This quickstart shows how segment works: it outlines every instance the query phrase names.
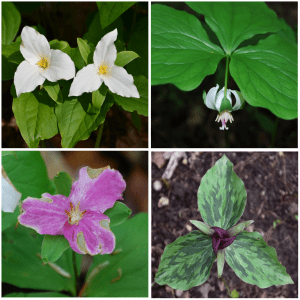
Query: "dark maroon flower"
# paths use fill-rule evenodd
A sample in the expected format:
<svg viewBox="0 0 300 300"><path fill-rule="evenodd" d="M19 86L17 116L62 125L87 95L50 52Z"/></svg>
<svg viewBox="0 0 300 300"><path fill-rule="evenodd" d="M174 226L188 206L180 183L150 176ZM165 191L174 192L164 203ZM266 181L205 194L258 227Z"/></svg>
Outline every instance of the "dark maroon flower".
<svg viewBox="0 0 300 300"><path fill-rule="evenodd" d="M219 249L223 249L227 247L231 244L232 244L236 237L237 236L229 237L229 236L226 230L223 229L218 227L211 227L215 232L212 236L212 244L213 250L216 256L217 256L217 252Z"/></svg>

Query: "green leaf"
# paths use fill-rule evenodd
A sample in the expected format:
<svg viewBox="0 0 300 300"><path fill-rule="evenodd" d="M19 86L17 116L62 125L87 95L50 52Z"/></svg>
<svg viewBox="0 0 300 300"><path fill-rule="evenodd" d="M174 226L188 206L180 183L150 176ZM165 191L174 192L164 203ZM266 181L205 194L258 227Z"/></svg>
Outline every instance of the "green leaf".
<svg viewBox="0 0 300 300"><path fill-rule="evenodd" d="M5 297L37 297L41 298L48 297L67 297L66 295L56 292L42 292L40 293L14 293L8 294L2 297Z"/></svg>
<svg viewBox="0 0 300 300"><path fill-rule="evenodd" d="M148 215L144 213L140 213L129 219L120 226L114 227L113 231L116 237L116 247L113 255L98 255L93 257L93 262L87 275L86 286L82 296L97 297L148 297Z"/></svg>
<svg viewBox="0 0 300 300"><path fill-rule="evenodd" d="M14 74L18 66L24 59L20 51L20 46L21 42L14 42L9 45L2 45L2 80L9 80L14 78Z"/></svg>
<svg viewBox="0 0 300 300"><path fill-rule="evenodd" d="M139 57L140 56L136 53L132 51L124 51L117 53L117 59L116 57L115 65L122 67L123 67L127 64L134 60L134 59Z"/></svg>
<svg viewBox="0 0 300 300"><path fill-rule="evenodd" d="M237 290L233 289L235 290L232 290L231 294L230 292L230 297L233 298L239 298L239 294Z"/></svg>
<svg viewBox="0 0 300 300"><path fill-rule="evenodd" d="M41 198L42 194L47 192L51 193L54 192L52 188L51 182L48 177L46 167L44 162L39 151L16 151L14 155L2 155L2 165L6 173L11 181L15 187L22 195L22 200L28 197Z"/></svg>
<svg viewBox="0 0 300 300"><path fill-rule="evenodd" d="M91 93L85 93L77 98L73 97L68 99L61 105L57 106L55 111L57 116L60 133L62 137L62 147L71 148L75 146L78 141L88 139L91 133L99 127L105 120L106 114L109 110L113 104L113 99L111 95L107 95L103 104L100 111L91 105ZM65 94L69 93L70 84L68 84L62 89L64 99L66 99Z"/></svg>
<svg viewBox="0 0 300 300"><path fill-rule="evenodd" d="M19 29L21 22L21 16L19 12L15 6L12 2L2 2L2 44L5 45L9 45L14 39Z"/></svg>
<svg viewBox="0 0 300 300"><path fill-rule="evenodd" d="M99 8L100 20L102 29L103 29L109 25L116 19L133 5L136 3L134 2L97 2L98 10Z"/></svg>
<svg viewBox="0 0 300 300"><path fill-rule="evenodd" d="M124 203L116 201L113 207L105 211L104 214L110 218L110 227L116 226L122 223L131 215L132 211L131 209L127 207Z"/></svg>
<svg viewBox="0 0 300 300"><path fill-rule="evenodd" d="M92 92L92 102L94 107L99 110L101 109L103 102L104 104L105 99L108 89L106 85L102 84L100 88L100 89L97 90Z"/></svg>
<svg viewBox="0 0 300 300"><path fill-rule="evenodd" d="M297 58L297 46L284 40L279 35L272 35L267 38L259 42L258 45L245 47L237 50L232 56L230 64L230 72L240 89L245 99L250 105L255 106L263 107L268 109L278 117L285 119L292 119L297 118L298 112L297 106L298 102L297 84L297 73L298 69Z"/></svg>
<svg viewBox="0 0 300 300"><path fill-rule="evenodd" d="M194 10L200 14L204 14L206 22L216 34L219 39L221 44L224 49L226 54L231 54L244 40L252 38L255 34L261 34L279 31L282 27L281 23L278 19L275 12L268 8L266 4L262 2L188 2L187 4Z"/></svg>
<svg viewBox="0 0 300 300"><path fill-rule="evenodd" d="M44 238L42 245L42 249L41 254L43 262L54 262L59 259L66 249L67 250L70 246L68 240L62 235L55 235L57 236L49 235L45 235Z"/></svg>
<svg viewBox="0 0 300 300"><path fill-rule="evenodd" d="M220 278L222 275L224 267L225 261L225 249L219 249L217 252L217 263L218 277Z"/></svg>
<svg viewBox="0 0 300 300"><path fill-rule="evenodd" d="M155 281L160 285L166 284L174 289L187 290L192 287L197 286L203 283L208 279L212 265L216 257L213 251L211 237L210 237L199 231L194 231L184 236L180 237L174 242L167 245L162 256L158 271L155 277Z"/></svg>
<svg viewBox="0 0 300 300"><path fill-rule="evenodd" d="M209 39L199 20L195 17L183 11L179 11L164 5L155 4L151 6L151 27L151 73L152 79L151 84L155 85L168 83L172 83L182 90L189 91L198 87L206 76L215 73L219 61L224 57L224 53L219 46L212 43Z"/></svg>
<svg viewBox="0 0 300 300"><path fill-rule="evenodd" d="M272 285L277 285L292 284L294 283L290 276L286 272L286 268L279 263L275 249L267 245L260 234L257 232L250 233L245 230L236 236L236 238L232 244L226 248L226 253L225 257L226 261L240 279L247 283L255 285L261 288L266 288Z"/></svg>
<svg viewBox="0 0 300 300"><path fill-rule="evenodd" d="M233 165L224 154L223 157L216 162L214 166L209 170L207 172L202 179L198 192L198 207L203 220L212 227L219 227L226 230L236 224L243 213L246 203L246 199L247 195L243 181L233 172Z"/></svg>
<svg viewBox="0 0 300 300"><path fill-rule="evenodd" d="M59 84L56 82L51 82L47 80L46 80L43 85L43 86L48 94L56 103L60 104L63 102L63 98L61 92Z"/></svg>
<svg viewBox="0 0 300 300"><path fill-rule="evenodd" d="M134 77L134 84L137 88L140 96L140 98L136 98L130 97L132 98L123 97L119 95L115 94L113 94L114 100L126 110L130 112L137 111L137 113L141 115L148 116L148 81L144 76L140 75L141 76Z"/></svg>
<svg viewBox="0 0 300 300"><path fill-rule="evenodd" d="M29 147L33 148L37 148L39 144L40 140L48 139L52 137L58 133L57 120L54 111L55 103L52 101L44 90L36 91L28 93L24 93L19 96L19 98L15 97L14 96L12 108L16 119L17 124L20 130L22 136L26 142Z"/></svg>
<svg viewBox="0 0 300 300"><path fill-rule="evenodd" d="M93 58L92 56L94 51L92 51L91 47L83 40L81 38L77 38L77 42L79 50L83 59L87 65L90 61L91 59L93 62Z"/></svg>
<svg viewBox="0 0 300 300"><path fill-rule="evenodd" d="M138 130L139 131L140 131L142 123L141 125L141 116L135 111L131 113L131 118L134 125Z"/></svg>
<svg viewBox="0 0 300 300"><path fill-rule="evenodd" d="M43 236L38 234L34 231L20 225L16 230L12 227L2 232L2 281L23 288L28 288L42 290L61 291L65 290L75 294L75 279L72 261L72 250L68 249L65 253L55 264L51 263L44 265L40 257L41 245ZM80 255L77 255L78 259L80 259Z"/></svg>
<svg viewBox="0 0 300 300"><path fill-rule="evenodd" d="M136 24L130 37L128 44L127 49L135 52L139 54L139 58L135 60L126 67L128 73L134 75L132 76L142 75L148 78L148 16L147 16L140 19Z"/></svg>
<svg viewBox="0 0 300 300"><path fill-rule="evenodd" d="M56 187L56 194L65 195L63 196L69 197L71 191L72 185L72 181L71 177L68 173L64 172L59 172L54 178L54 183Z"/></svg>

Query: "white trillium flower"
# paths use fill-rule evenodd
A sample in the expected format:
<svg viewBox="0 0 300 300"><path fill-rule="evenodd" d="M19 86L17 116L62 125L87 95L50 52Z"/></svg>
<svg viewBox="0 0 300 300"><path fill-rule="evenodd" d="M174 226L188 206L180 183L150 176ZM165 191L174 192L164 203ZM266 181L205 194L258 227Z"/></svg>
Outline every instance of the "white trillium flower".
<svg viewBox="0 0 300 300"><path fill-rule="evenodd" d="M2 183L1 181L2 187L2 211L7 212L13 213L21 198L21 193L18 192L13 185L7 176L3 171L3 167L2 169Z"/></svg>
<svg viewBox="0 0 300 300"><path fill-rule="evenodd" d="M18 67L14 76L14 82L18 98L20 94L33 91L38 85L42 85L46 79L52 82L55 82L60 79L69 80L75 76L75 64L67 54L59 50L50 49L50 46L45 36L39 33L31 27L25 26L22 31L21 35L22 43L20 47L20 51L25 59Z"/></svg>
<svg viewBox="0 0 300 300"><path fill-rule="evenodd" d="M217 122L220 121L222 122L222 127L220 127L220 130L229 129L226 126L228 119L232 124L233 118L230 112L243 108L245 101L241 93L238 91L227 89L227 95L225 100L224 98L225 90L224 86L218 93L219 86L217 83L216 87L210 89L207 95L204 90L203 96L204 102L207 107L211 109L219 111L219 113L216 119ZM232 108L232 103L231 92L235 96L236 102ZM228 101L225 103L226 99Z"/></svg>
<svg viewBox="0 0 300 300"><path fill-rule="evenodd" d="M117 38L117 29L105 35L97 44L93 57L94 63L88 65L80 70L76 75L70 88L69 96L79 96L86 92L92 92L99 89L103 81L110 91L124 97L129 97L140 98L139 93L136 87L133 83L133 76L127 73L125 69L114 64L117 57L117 51L114 43Z"/></svg>

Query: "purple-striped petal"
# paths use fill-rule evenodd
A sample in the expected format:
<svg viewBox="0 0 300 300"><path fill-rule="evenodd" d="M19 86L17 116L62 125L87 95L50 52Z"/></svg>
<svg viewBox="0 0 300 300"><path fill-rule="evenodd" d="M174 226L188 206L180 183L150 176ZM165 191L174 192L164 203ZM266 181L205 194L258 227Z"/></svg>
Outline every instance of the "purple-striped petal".
<svg viewBox="0 0 300 300"><path fill-rule="evenodd" d="M115 245L115 236L111 231L109 227L109 218L103 214L91 211L87 211L77 225L70 225L68 221L64 226L63 231L64 235L69 242L72 249L77 252L81 254L88 254L92 255L101 254L107 254L111 253L114 249Z"/></svg>
<svg viewBox="0 0 300 300"><path fill-rule="evenodd" d="M23 201L22 206L23 212L18 218L20 224L35 230L40 234L59 235L63 235L63 228L64 224L68 221L68 217L65 211L69 209L70 205L69 199L62 195L56 195L54 196L47 193L43 194L41 199L33 198L29 197Z"/></svg>
<svg viewBox="0 0 300 300"><path fill-rule="evenodd" d="M79 201L81 210L87 210L104 213L108 208L113 207L114 203L118 200L122 200L122 193L126 187L126 183L119 172L115 170L107 168L108 169L99 169L95 170L85 167L80 169L79 176L79 180L72 185L72 189L69 198L75 206Z"/></svg>

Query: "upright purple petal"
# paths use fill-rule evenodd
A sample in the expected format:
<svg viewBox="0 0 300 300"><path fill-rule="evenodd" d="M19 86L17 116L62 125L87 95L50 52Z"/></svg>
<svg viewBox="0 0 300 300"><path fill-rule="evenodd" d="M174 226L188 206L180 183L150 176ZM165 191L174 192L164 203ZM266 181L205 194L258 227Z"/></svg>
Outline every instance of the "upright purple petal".
<svg viewBox="0 0 300 300"><path fill-rule="evenodd" d="M109 254L114 250L115 246L115 236L111 231L109 227L109 218L103 214L91 211L87 211L77 225L71 225L67 222L63 229L64 235L69 242L72 249L77 252L81 254L88 254L92 255L101 254Z"/></svg>
<svg viewBox="0 0 300 300"><path fill-rule="evenodd" d="M114 203L118 200L122 199L122 193L127 185L121 175L118 171L111 169L105 169L98 175L93 176L96 170L85 168L80 169L79 176L79 180L72 185L72 189L69 198L75 206L79 201L81 210L89 210L103 213L109 208L113 207Z"/></svg>
<svg viewBox="0 0 300 300"><path fill-rule="evenodd" d="M236 237L237 236L231 237L230 238L226 230L223 229L218 227L212 227L212 228L215 232L212 236L212 244L213 250L216 256L219 249L223 249L227 247L231 244L232 244Z"/></svg>
<svg viewBox="0 0 300 300"><path fill-rule="evenodd" d="M68 221L68 217L65 211L69 209L70 205L69 199L62 195L56 195L54 196L47 193L43 194L41 199L38 199L29 197L23 201L22 206L23 212L18 218L20 224L35 230L40 234L59 235L63 235L63 228L64 224Z"/></svg>

